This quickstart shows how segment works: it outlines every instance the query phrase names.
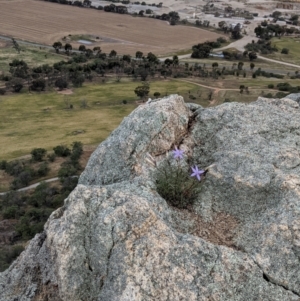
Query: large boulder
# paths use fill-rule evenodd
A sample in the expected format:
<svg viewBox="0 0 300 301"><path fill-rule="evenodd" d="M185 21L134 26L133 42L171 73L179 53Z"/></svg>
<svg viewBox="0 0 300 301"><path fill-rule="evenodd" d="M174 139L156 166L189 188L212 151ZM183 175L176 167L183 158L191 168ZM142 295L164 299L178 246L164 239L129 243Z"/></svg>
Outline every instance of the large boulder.
<svg viewBox="0 0 300 301"><path fill-rule="evenodd" d="M44 232L35 236L25 250L9 269L0 274L0 300L29 301L92 300L107 301L177 300L224 301L295 301L300 299L300 116L298 103L290 99L260 99L250 104L228 103L212 108L205 108L192 104L186 104L180 96L172 95L140 106L124 120L121 124L93 154L75 189L65 201L64 206L52 213L45 226ZM175 146L185 151L185 160L208 170L200 193L192 208L184 209L173 208L157 193L153 173L155 163L164 159Z"/></svg>

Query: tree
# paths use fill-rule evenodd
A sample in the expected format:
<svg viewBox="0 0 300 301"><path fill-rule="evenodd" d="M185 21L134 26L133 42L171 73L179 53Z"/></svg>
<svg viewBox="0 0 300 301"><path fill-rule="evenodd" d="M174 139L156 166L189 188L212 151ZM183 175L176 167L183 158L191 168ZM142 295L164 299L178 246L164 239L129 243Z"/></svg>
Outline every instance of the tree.
<svg viewBox="0 0 300 301"><path fill-rule="evenodd" d="M136 75L141 77L141 81L146 81L147 77L148 77L149 73L147 69L143 67L139 67L141 68L138 68L135 72Z"/></svg>
<svg viewBox="0 0 300 301"><path fill-rule="evenodd" d="M93 51L90 49L86 49L86 54L85 52L86 56L86 57L91 58L93 55Z"/></svg>
<svg viewBox="0 0 300 301"><path fill-rule="evenodd" d="M129 55L123 55L123 59L122 57L123 61L124 61L128 63L132 62L131 61L131 56Z"/></svg>
<svg viewBox="0 0 300 301"><path fill-rule="evenodd" d="M268 24L269 23L265 20L261 22L261 26L264 27L266 27Z"/></svg>
<svg viewBox="0 0 300 301"><path fill-rule="evenodd" d="M256 65L252 62L251 61L250 66L251 70L253 70L255 66Z"/></svg>
<svg viewBox="0 0 300 301"><path fill-rule="evenodd" d="M256 52L252 51L250 52L249 52L248 56L250 61L254 61L252 60L257 59L257 55Z"/></svg>
<svg viewBox="0 0 300 301"><path fill-rule="evenodd" d="M23 87L23 83L21 79L17 78L15 78L13 79L7 83L6 84L7 88L11 88L10 87L14 90L13 91L17 93L20 92Z"/></svg>
<svg viewBox="0 0 300 301"><path fill-rule="evenodd" d="M110 58L113 58L117 56L117 52L115 50L111 50L110 54L109 55Z"/></svg>
<svg viewBox="0 0 300 301"><path fill-rule="evenodd" d="M298 21L299 17L298 15L294 15L289 19L291 20L293 25L298 25Z"/></svg>
<svg viewBox="0 0 300 301"><path fill-rule="evenodd" d="M79 47L79 51L81 51L83 53L87 52L86 51L86 46L84 45L80 45Z"/></svg>
<svg viewBox="0 0 300 301"><path fill-rule="evenodd" d="M64 78L61 77L59 78L55 81L55 87L59 88L59 90L62 90L68 87L68 81Z"/></svg>
<svg viewBox="0 0 300 301"><path fill-rule="evenodd" d="M40 78L37 79L32 81L32 83L30 87L33 91L36 91L41 92L39 91L44 91L46 86L46 82L45 79L41 78Z"/></svg>
<svg viewBox="0 0 300 301"><path fill-rule="evenodd" d="M140 16L144 16L144 10L140 10L142 11L139 11L138 15Z"/></svg>
<svg viewBox="0 0 300 301"><path fill-rule="evenodd" d="M140 86L136 87L134 91L136 95L142 99L146 97L147 96L148 96L150 90L150 86L149 83L146 82L144 83Z"/></svg>
<svg viewBox="0 0 300 301"><path fill-rule="evenodd" d="M238 65L238 70L242 70L244 63L243 62L239 62Z"/></svg>
<svg viewBox="0 0 300 301"><path fill-rule="evenodd" d="M224 21L220 21L218 24L219 28L223 29L226 24L226 22Z"/></svg>
<svg viewBox="0 0 300 301"><path fill-rule="evenodd" d="M242 37L241 32L241 26L239 22L232 30L231 33L232 38L235 39L240 39Z"/></svg>
<svg viewBox="0 0 300 301"><path fill-rule="evenodd" d="M97 46L93 48L93 51L98 53L97 54L97 55L101 53L101 48L98 46Z"/></svg>
<svg viewBox="0 0 300 301"><path fill-rule="evenodd" d="M173 19L176 24L180 19L180 17L178 13L179 12L174 11L170 11L172 12L169 12L169 16L172 21Z"/></svg>
<svg viewBox="0 0 300 301"><path fill-rule="evenodd" d="M92 1L90 0L84 0L83 2L83 6L90 7L92 3Z"/></svg>
<svg viewBox="0 0 300 301"><path fill-rule="evenodd" d="M67 147L63 145L59 145L53 148L54 152L57 156L64 157L66 157L70 155L71 153L70 149Z"/></svg>
<svg viewBox="0 0 300 301"><path fill-rule="evenodd" d="M19 45L15 39L13 38L12 37L13 47L19 54L21 50L21 49Z"/></svg>
<svg viewBox="0 0 300 301"><path fill-rule="evenodd" d="M156 55L155 55L151 52L150 51L147 55L147 60L152 63L157 64L159 63L159 61Z"/></svg>
<svg viewBox="0 0 300 301"><path fill-rule="evenodd" d="M255 28L254 31L257 37L262 37L266 31L266 29L262 28L264 27L259 26Z"/></svg>
<svg viewBox="0 0 300 301"><path fill-rule="evenodd" d="M41 148L34 148L31 152L32 159L35 161L42 161L44 156L45 156L47 151L45 150L47 149Z"/></svg>
<svg viewBox="0 0 300 301"><path fill-rule="evenodd" d="M271 15L274 19L277 19L283 14L279 11L274 11Z"/></svg>
<svg viewBox="0 0 300 301"><path fill-rule="evenodd" d="M202 21L200 20L196 20L196 23L195 21L196 26L201 26L202 25Z"/></svg>
<svg viewBox="0 0 300 301"><path fill-rule="evenodd" d="M192 48L193 51L191 57L194 58L208 58L212 47L209 43L205 42L206 43L200 43L196 45L195 44Z"/></svg>
<svg viewBox="0 0 300 301"><path fill-rule="evenodd" d="M81 87L85 80L84 74L83 73L79 71L75 71L74 73L73 71L72 77L71 75L72 83L74 86L75 87Z"/></svg>
<svg viewBox="0 0 300 301"><path fill-rule="evenodd" d="M53 42L55 43L51 46L55 49L56 53L59 53L59 51L62 47L62 43L59 41L57 42Z"/></svg>
<svg viewBox="0 0 300 301"><path fill-rule="evenodd" d="M178 65L179 63L179 59L177 55L174 55L173 58L173 65Z"/></svg>
<svg viewBox="0 0 300 301"><path fill-rule="evenodd" d="M136 58L142 58L143 56L143 52L139 51L137 51L136 54Z"/></svg>
<svg viewBox="0 0 300 301"><path fill-rule="evenodd" d="M212 63L212 67L215 68L219 67L218 66L218 64L219 63L216 62Z"/></svg>
<svg viewBox="0 0 300 301"><path fill-rule="evenodd" d="M65 51L68 55L72 49L72 45L68 43L66 43L64 49L65 47Z"/></svg>
<svg viewBox="0 0 300 301"><path fill-rule="evenodd" d="M156 92L153 94L155 98L157 98L162 94L160 92Z"/></svg>
<svg viewBox="0 0 300 301"><path fill-rule="evenodd" d="M174 61L168 58L166 59L165 59L164 63L166 66L170 66L173 62Z"/></svg>
<svg viewBox="0 0 300 301"><path fill-rule="evenodd" d="M10 68L9 72L11 73L13 77L17 77L25 79L29 78L28 77L28 72L29 68L27 64L27 63L22 60L15 59L10 63L9 64Z"/></svg>

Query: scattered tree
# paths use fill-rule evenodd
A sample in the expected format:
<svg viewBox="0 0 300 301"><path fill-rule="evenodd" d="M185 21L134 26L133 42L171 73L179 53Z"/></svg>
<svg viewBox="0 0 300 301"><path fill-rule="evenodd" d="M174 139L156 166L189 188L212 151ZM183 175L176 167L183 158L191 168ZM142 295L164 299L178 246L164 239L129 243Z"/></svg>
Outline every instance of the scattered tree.
<svg viewBox="0 0 300 301"><path fill-rule="evenodd" d="M143 99L147 96L148 96L150 90L150 86L149 83L146 82L144 83L140 86L136 87L134 91L136 95L142 99Z"/></svg>
<svg viewBox="0 0 300 301"><path fill-rule="evenodd" d="M56 53L59 53L59 51L62 47L62 43L59 41L57 42L53 42L55 43L51 46L55 49Z"/></svg>

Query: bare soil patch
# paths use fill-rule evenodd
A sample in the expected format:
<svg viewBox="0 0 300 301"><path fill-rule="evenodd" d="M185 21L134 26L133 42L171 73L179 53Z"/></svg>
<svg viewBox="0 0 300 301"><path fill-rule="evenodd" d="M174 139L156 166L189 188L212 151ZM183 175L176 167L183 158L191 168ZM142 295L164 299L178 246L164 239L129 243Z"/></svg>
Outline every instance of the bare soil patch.
<svg viewBox="0 0 300 301"><path fill-rule="evenodd" d="M63 90L58 90L57 93L60 94L65 95L69 95L73 94L73 91L70 89L65 89Z"/></svg>
<svg viewBox="0 0 300 301"><path fill-rule="evenodd" d="M205 222L201 217L190 210L185 210L179 209L172 207L173 214L173 218L174 226L177 231L181 233L188 233L192 235L200 237L214 244L219 245L224 245L228 247L235 248L234 238L235 232L239 224L238 220L232 216L228 214L224 213L218 213L214 215L212 222Z"/></svg>
<svg viewBox="0 0 300 301"><path fill-rule="evenodd" d="M123 15L94 10L75 7L42 1L24 0L17 1L0 1L0 9L1 13L0 26L0 34L35 42L52 45L56 41L68 36L69 34L74 35L87 34L100 37L104 39L94 43L90 47L100 46L104 52L108 52L114 48L120 54L124 53L133 54L138 50L145 53L152 52L156 54L164 54L188 48L195 44L208 40L215 40L220 35L200 29L186 26L170 26L165 22L144 17L133 17L129 15ZM77 48L79 44L72 41L73 48ZM113 43L103 38L114 39Z"/></svg>
<svg viewBox="0 0 300 301"><path fill-rule="evenodd" d="M14 178L6 173L2 170L0 170L0 192L9 190L10 184L13 180Z"/></svg>

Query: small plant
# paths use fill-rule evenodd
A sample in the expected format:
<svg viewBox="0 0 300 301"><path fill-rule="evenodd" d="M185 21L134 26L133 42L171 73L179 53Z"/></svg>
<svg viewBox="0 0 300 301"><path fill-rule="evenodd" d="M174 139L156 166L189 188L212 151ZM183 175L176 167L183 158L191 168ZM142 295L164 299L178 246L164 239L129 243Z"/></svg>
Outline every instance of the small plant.
<svg viewBox="0 0 300 301"><path fill-rule="evenodd" d="M189 208L193 204L197 197L200 191L200 185L201 177L205 175L206 171L198 169L196 165L191 168L191 173L189 172L190 168L187 166L183 160L184 156L184 151L179 149L175 146L175 150L172 151L173 156L171 158L169 157L159 166L157 168L154 175L156 180L156 184L157 192L171 205L180 209L185 209Z"/></svg>

